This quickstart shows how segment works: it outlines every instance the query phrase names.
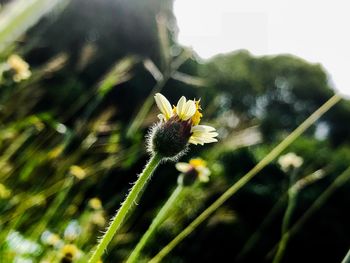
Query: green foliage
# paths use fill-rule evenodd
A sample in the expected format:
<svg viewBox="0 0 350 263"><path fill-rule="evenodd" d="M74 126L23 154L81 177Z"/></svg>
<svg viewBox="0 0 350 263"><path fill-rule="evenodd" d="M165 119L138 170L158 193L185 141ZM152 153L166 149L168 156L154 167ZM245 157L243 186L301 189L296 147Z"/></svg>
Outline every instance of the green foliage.
<svg viewBox="0 0 350 263"><path fill-rule="evenodd" d="M147 156L143 139L150 125L157 120L152 101L152 93L158 88L174 101L182 95L201 98L204 110L204 121L216 127L220 134L220 143L204 147L191 147L187 157L200 156L206 159L212 172L211 181L206 185L188 190L173 208L169 217L155 234L155 239L146 246L142 255L146 259L152 257L202 211L276 146L276 144L333 94L328 78L322 67L288 55L257 57L243 51L218 56L208 61L199 63L190 52L175 42L173 31L177 27L172 21L171 1L92 1L74 0L57 16L48 16L33 28L18 42L0 56L0 258L7 262L27 258L59 262L63 244L75 243L83 256L91 250L101 232L124 198L136 176L143 168ZM287 190L288 178L277 163L272 163L223 206L209 221L172 253L170 262L224 262L235 258L246 241L257 228L273 206ZM301 177L323 168L327 175L301 192L292 222L296 221L350 163L350 101L343 100L323 117L306 135L301 137L288 149L303 157L304 163L299 173ZM299 232L295 241L291 240L285 262L297 262L302 255L306 261L334 262L344 257L350 231L347 214L349 182L347 181ZM106 262L120 262L126 258L161 206L173 190L178 174L173 164L164 164L156 173L136 210L112 242ZM260 262L279 239L283 205L263 231L263 237L256 248L245 256L243 262ZM31 77L18 83L13 80L13 71L2 69L11 53L21 54L30 65ZM65 233L72 220L79 225L79 234L72 240ZM36 249L19 253L18 242L33 242ZM140 109L146 109L141 115L132 136L126 136ZM96 196L102 201L102 207L93 207L89 201ZM55 232L58 244L49 243L44 237ZM162 28L159 24L159 12L166 18ZM158 72L164 77L162 82L156 77ZM151 101L150 107L141 107L147 101ZM153 71L149 69L149 60L154 64Z"/></svg>

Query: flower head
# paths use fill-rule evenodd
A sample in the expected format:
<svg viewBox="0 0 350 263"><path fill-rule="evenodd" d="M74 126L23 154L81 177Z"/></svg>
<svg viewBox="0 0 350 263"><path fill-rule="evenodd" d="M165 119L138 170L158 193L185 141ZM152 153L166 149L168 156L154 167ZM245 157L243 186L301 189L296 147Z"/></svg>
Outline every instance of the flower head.
<svg viewBox="0 0 350 263"><path fill-rule="evenodd" d="M208 182L209 180L210 171L207 167L206 162L200 158L190 159L189 163L181 162L180 162L175 165L177 170L181 172L183 176L179 178L181 178L180 184L181 183L187 185L187 184L191 184L197 179L201 182Z"/></svg>
<svg viewBox="0 0 350 263"><path fill-rule="evenodd" d="M23 60L20 56L13 54L15 55L12 55L8 58L7 63L9 66L14 72L13 79L15 82L19 82L23 80L27 79L31 76L31 72L29 68L29 64Z"/></svg>
<svg viewBox="0 0 350 263"><path fill-rule="evenodd" d="M161 113L158 117L161 121L154 128L151 133L150 138L151 150L158 153L167 158L177 157L186 150L188 143L203 145L205 143L217 142L216 138L218 134L214 127L199 124L203 115L201 112L200 100L187 100L183 95L179 100L176 106L171 107L170 103L162 94L158 93L155 96L156 103Z"/></svg>
<svg viewBox="0 0 350 263"><path fill-rule="evenodd" d="M95 210L99 210L102 209L102 203L100 199L96 197L95 197L91 199L90 199L88 203L88 204L91 208Z"/></svg>
<svg viewBox="0 0 350 263"><path fill-rule="evenodd" d="M6 198L10 197L11 193L11 191L4 185L0 183L0 199L8 199Z"/></svg>
<svg viewBox="0 0 350 263"><path fill-rule="evenodd" d="M79 252L78 248L75 245L71 244L67 244L62 247L62 253L63 257L61 261L62 262L73 262L73 261L77 256L77 255Z"/></svg>
<svg viewBox="0 0 350 263"><path fill-rule="evenodd" d="M303 158L299 156L292 152L289 153L282 156L278 159L278 163L279 163L283 171L285 171L285 172L291 169L295 169L300 167L303 163Z"/></svg>
<svg viewBox="0 0 350 263"><path fill-rule="evenodd" d="M81 167L77 165L72 165L69 170L70 173L78 179L81 180L85 178L86 176L86 171Z"/></svg>

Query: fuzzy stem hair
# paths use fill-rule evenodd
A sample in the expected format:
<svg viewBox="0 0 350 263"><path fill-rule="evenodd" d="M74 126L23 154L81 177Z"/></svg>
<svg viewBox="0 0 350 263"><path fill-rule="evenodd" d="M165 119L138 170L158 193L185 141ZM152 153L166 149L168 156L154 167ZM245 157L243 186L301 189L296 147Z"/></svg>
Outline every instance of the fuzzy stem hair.
<svg viewBox="0 0 350 263"><path fill-rule="evenodd" d="M120 208L112 219L110 224L103 236L100 240L95 250L90 258L88 262L91 263L95 263L99 261L102 255L111 241L118 231L123 223L129 211L136 203L140 196L147 184L152 174L161 161L163 157L158 154L154 154L151 158L138 178L134 185L131 189L124 202L122 203Z"/></svg>

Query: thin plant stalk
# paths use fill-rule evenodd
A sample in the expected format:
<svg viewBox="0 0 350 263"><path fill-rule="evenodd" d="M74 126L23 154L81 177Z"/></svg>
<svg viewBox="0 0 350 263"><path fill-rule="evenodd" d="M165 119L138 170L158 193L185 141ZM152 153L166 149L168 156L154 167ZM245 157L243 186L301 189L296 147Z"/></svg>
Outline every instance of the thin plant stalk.
<svg viewBox="0 0 350 263"><path fill-rule="evenodd" d="M290 183L288 193L288 204L283 219L281 231L281 236L283 237L280 242L279 245L277 252L274 258L273 263L278 263L282 260L287 244L289 240L289 235L285 235L287 232L290 225L290 221L293 213L295 209L297 200L298 194L299 191L294 187L293 186L295 182L295 176L296 178L295 170L294 170L290 177Z"/></svg>
<svg viewBox="0 0 350 263"><path fill-rule="evenodd" d="M0 16L0 52L6 51L7 48L21 35L40 20L41 17L61 4L61 8L68 3L68 0L55 0L51 1L39 0L32 0L30 1L15 1L4 8Z"/></svg>
<svg viewBox="0 0 350 263"><path fill-rule="evenodd" d="M190 234L203 222L208 218L223 204L230 198L239 190L249 182L259 172L277 157L291 144L313 124L325 113L336 104L341 100L341 96L336 94L335 94L301 124L291 133L267 155L251 170L227 190L211 205L206 209L188 226L180 233L167 245L153 258L148 262L153 263L159 262L168 254L185 238Z"/></svg>
<svg viewBox="0 0 350 263"><path fill-rule="evenodd" d="M342 261L341 263L350 263L350 249L349 249L346 255Z"/></svg>
<svg viewBox="0 0 350 263"><path fill-rule="evenodd" d="M312 215L324 205L334 192L347 182L350 180L350 165L346 170L337 177L332 183L314 202L310 207L302 216L282 237L282 240L286 236L291 237L300 230L300 229ZM273 252L277 249L277 245L275 245L272 250L268 253L267 257L270 257Z"/></svg>
<svg viewBox="0 0 350 263"><path fill-rule="evenodd" d="M41 219L38 225L35 226L31 235L31 239L37 241L38 241L41 234L43 233L47 226L57 213L60 207L64 201L67 197L74 183L74 179L73 176L68 176L70 177L66 178L61 190L58 194L49 208L45 214Z"/></svg>
<svg viewBox="0 0 350 263"><path fill-rule="evenodd" d="M243 247L241 251L236 258L236 262L241 262L245 255L247 255L249 251L254 248L261 237L263 233L262 233L264 229L268 226L277 215L277 214L282 208L288 196L288 191L292 189L290 187L287 192L283 193L283 194L274 205L271 209L268 214L260 225L257 229L251 236L248 240ZM324 168L316 171L298 180L293 186L294 189L298 185L299 190L301 190L308 185L311 184L319 179L323 178L323 177L327 173L323 172L328 168ZM302 186L300 186L302 182Z"/></svg>
<svg viewBox="0 0 350 263"><path fill-rule="evenodd" d="M184 187L182 185L178 185L161 209L153 220L149 228L148 229L139 241L135 248L127 260L126 263L133 263L137 262L138 259L142 250L148 242L149 241L150 241L158 227L162 224L167 217L169 212L176 202L183 191Z"/></svg>
<svg viewBox="0 0 350 263"><path fill-rule="evenodd" d="M134 205L137 202L140 195L145 188L152 174L163 158L158 154L154 154L151 158L145 167L143 171L139 176L136 182L132 188L115 216L112 220L108 228L103 236L100 240L97 246L90 259L89 258L89 263L95 263L99 261L102 255L107 248L112 239L120 228L129 211Z"/></svg>

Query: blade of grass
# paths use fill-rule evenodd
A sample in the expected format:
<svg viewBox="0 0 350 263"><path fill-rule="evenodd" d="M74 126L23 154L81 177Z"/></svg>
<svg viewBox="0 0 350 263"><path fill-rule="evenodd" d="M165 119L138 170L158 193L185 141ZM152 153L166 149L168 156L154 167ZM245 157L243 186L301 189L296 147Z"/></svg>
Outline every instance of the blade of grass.
<svg viewBox="0 0 350 263"><path fill-rule="evenodd" d="M138 262L142 250L145 246L149 240L151 240L154 234L157 229L167 217L169 210L173 207L175 202L178 201L178 198L183 191L183 187L182 185L178 185L156 216L153 220L150 226L140 240L136 246L127 260L126 263L133 263Z"/></svg>
<svg viewBox="0 0 350 263"><path fill-rule="evenodd" d="M288 193L288 200L287 207L284 214L282 224L281 233L282 237L288 230L290 226L290 222L295 209L297 204L298 195L299 191L294 187L292 186L295 184L296 176L296 171L294 171L290 176L290 181ZM279 244L277 252L273 260L273 263L280 263L283 257L289 240L289 236L287 235L283 238L282 238Z"/></svg>
<svg viewBox="0 0 350 263"><path fill-rule="evenodd" d="M350 263L350 249L349 249L346 255L342 261L341 263Z"/></svg>
<svg viewBox="0 0 350 263"><path fill-rule="evenodd" d="M53 0L49 1L43 0L32 0L22 1L18 0L5 7L0 14L0 52L2 52L7 48L20 36L33 25L38 22L43 15L52 10L59 4L63 4L68 2L68 0Z"/></svg>
<svg viewBox="0 0 350 263"><path fill-rule="evenodd" d="M185 238L190 234L204 221L209 217L226 201L231 197L240 189L245 185L259 172L277 157L292 143L302 134L313 124L325 113L337 103L341 100L341 96L336 94L327 101L318 109L301 124L279 144L267 155L251 170L246 174L238 181L227 190L211 205L205 210L188 226L180 233L167 245L153 258L148 262L153 263L159 262L168 254Z"/></svg>

